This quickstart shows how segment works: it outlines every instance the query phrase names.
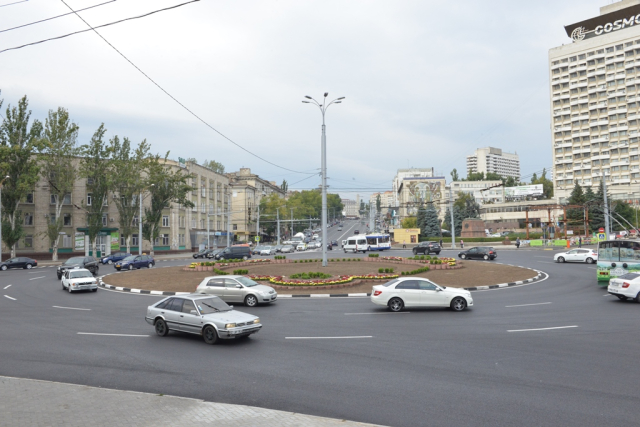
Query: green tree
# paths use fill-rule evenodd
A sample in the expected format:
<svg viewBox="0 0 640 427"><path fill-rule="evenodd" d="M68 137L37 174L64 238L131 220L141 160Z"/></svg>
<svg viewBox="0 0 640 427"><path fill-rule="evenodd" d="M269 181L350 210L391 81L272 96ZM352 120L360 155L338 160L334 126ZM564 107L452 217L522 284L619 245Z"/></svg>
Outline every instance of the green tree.
<svg viewBox="0 0 640 427"><path fill-rule="evenodd" d="M52 248L52 260L58 260L58 249L60 234L64 226L62 214L62 210L66 196L71 197L77 174L76 169L73 165L74 158L77 154L77 146L78 126L72 122L67 111L60 106L57 111L50 110L45 123L42 148L39 157L42 177L47 183L52 198L55 202L54 211L51 215L47 230L47 235Z"/></svg>
<svg viewBox="0 0 640 427"><path fill-rule="evenodd" d="M415 216L410 216L405 218L404 218L401 223L402 228L406 229L409 228L417 228L417 221Z"/></svg>
<svg viewBox="0 0 640 427"><path fill-rule="evenodd" d="M426 221L426 208L424 205L420 205L417 212L416 219L416 226L421 230L421 234L424 236L428 236L429 235L423 233L425 233Z"/></svg>
<svg viewBox="0 0 640 427"><path fill-rule="evenodd" d="M365 204L363 200L360 200L360 205L359 212L360 216L362 216L366 210Z"/></svg>
<svg viewBox="0 0 640 427"><path fill-rule="evenodd" d="M288 190L288 183L287 181L283 179L283 181L280 187L285 194Z"/></svg>
<svg viewBox="0 0 640 427"><path fill-rule="evenodd" d="M108 195L110 190L109 183L111 149L104 140L104 134L107 132L102 123L92 136L89 143L81 146L80 151L82 158L80 163L79 176L87 179L87 187L88 200L84 200L83 203L87 219L87 233L92 251L93 256L97 256L97 251L96 238L103 227L103 215L108 209Z"/></svg>
<svg viewBox="0 0 640 427"><path fill-rule="evenodd" d="M421 234L426 237L436 237L441 236L441 230L440 221L438 217L438 213L434 204L433 203L429 203L424 211L425 215L423 226L421 229Z"/></svg>
<svg viewBox="0 0 640 427"><path fill-rule="evenodd" d="M485 177L484 172L470 172L472 173L468 173L466 181L480 181L485 180Z"/></svg>
<svg viewBox="0 0 640 427"><path fill-rule="evenodd" d="M507 187L514 187L520 185L520 184L517 179L516 179L513 177L508 177L504 182L504 186Z"/></svg>
<svg viewBox="0 0 640 427"><path fill-rule="evenodd" d="M139 195L146 184L142 174L146 164L150 147L146 140L141 141L134 152L129 139L125 137L121 142L118 136L114 136L109 142L109 148L111 153L110 178L108 185L119 214L120 235L125 238L126 251L130 253L131 243L131 237L135 229L134 219L140 214L140 199Z"/></svg>
<svg viewBox="0 0 640 427"><path fill-rule="evenodd" d="M454 168L451 172L452 181L460 181L459 176L456 168Z"/></svg>
<svg viewBox="0 0 640 427"><path fill-rule="evenodd" d="M593 227L591 223L593 212L593 207L597 202L596 194L592 190L591 186L588 186L584 192L584 198L586 207L587 205L587 210L589 218L588 231L593 231Z"/></svg>
<svg viewBox="0 0 640 427"><path fill-rule="evenodd" d="M11 252L11 257L15 257L15 244L24 236L22 213L20 209L20 204L26 194L33 192L39 176L39 168L38 161L35 155L42 147L41 135L42 131L42 123L35 119L30 126L31 110L28 109L28 101L25 95L15 107L8 106L0 128L0 171L4 181L1 200L2 206L2 239Z"/></svg>
<svg viewBox="0 0 640 427"><path fill-rule="evenodd" d="M214 160L206 160L202 163L202 167L203 166L210 169L215 172L220 174L224 174L225 172L225 168L223 164L218 162Z"/></svg>
<svg viewBox="0 0 640 427"><path fill-rule="evenodd" d="M598 189L592 202L590 202L589 216L591 229L594 230L605 227L604 204L604 188L601 180Z"/></svg>
<svg viewBox="0 0 640 427"><path fill-rule="evenodd" d="M567 209L567 224L570 228L570 226L582 225L584 222L584 208L576 208L574 209ZM578 205L583 206L586 200L583 189L580 185L576 179L574 187L568 200L568 204L573 205Z"/></svg>
<svg viewBox="0 0 640 427"><path fill-rule="evenodd" d="M507 180L500 175L496 173L492 172L487 172L485 178L485 180L492 181L502 180L504 184L504 181Z"/></svg>
<svg viewBox="0 0 640 427"><path fill-rule="evenodd" d="M381 196L379 193L376 198L376 211L379 213L381 210Z"/></svg>
<svg viewBox="0 0 640 427"><path fill-rule="evenodd" d="M628 229L631 228L630 224L634 224L636 217L636 213L635 209L625 202L621 200L618 200L613 203L612 214L615 219L621 224L624 229Z"/></svg>
<svg viewBox="0 0 640 427"><path fill-rule="evenodd" d="M162 218L163 210L170 207L172 203L177 203L182 205L187 208L191 208L195 206L188 196L194 189L188 182L194 176L183 173L182 169L175 169L166 163L169 153L167 152L164 158L157 154L147 158L147 165L146 170L147 176L146 185L151 195L151 200L150 207L145 209L145 215L143 227L143 237L150 241L153 255L153 247L154 241L159 237L159 225Z"/></svg>
<svg viewBox="0 0 640 427"><path fill-rule="evenodd" d="M542 172L541 176L538 178L536 174L534 173L531 180L531 184L543 184L543 199L549 199L553 197L553 182L546 178L546 167Z"/></svg>

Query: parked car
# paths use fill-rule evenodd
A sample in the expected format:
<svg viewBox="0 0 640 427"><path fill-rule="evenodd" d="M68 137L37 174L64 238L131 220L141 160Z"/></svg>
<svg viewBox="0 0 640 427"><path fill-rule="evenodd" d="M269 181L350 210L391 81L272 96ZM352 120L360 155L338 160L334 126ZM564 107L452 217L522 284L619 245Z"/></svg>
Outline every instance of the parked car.
<svg viewBox="0 0 640 427"><path fill-rule="evenodd" d="M291 245L284 245L281 250L281 253L291 253L295 251L294 247Z"/></svg>
<svg viewBox="0 0 640 427"><path fill-rule="evenodd" d="M251 254L251 249L247 246L233 246L222 249L222 251L215 256L215 260L226 259L241 259L245 260L251 258L252 252Z"/></svg>
<svg viewBox="0 0 640 427"><path fill-rule="evenodd" d="M0 270L4 271L13 268L17 268L30 269L37 266L37 261L34 259L26 257L15 257L7 260L1 263L0 264Z"/></svg>
<svg viewBox="0 0 640 427"><path fill-rule="evenodd" d="M277 245L273 247L273 248L275 252L276 253L280 253L284 245Z"/></svg>
<svg viewBox="0 0 640 427"><path fill-rule="evenodd" d="M98 287L98 283L96 279L88 269L77 269L70 269L65 271L62 276L61 282L63 290L68 290L69 293L82 290L89 290L96 292Z"/></svg>
<svg viewBox="0 0 640 427"><path fill-rule="evenodd" d="M255 247L250 249L251 254L255 255L259 255L262 250L263 246L261 245L256 245Z"/></svg>
<svg viewBox="0 0 640 427"><path fill-rule="evenodd" d="M170 330L201 335L207 344L215 344L218 339L233 339L245 337L257 332L263 327L259 318L253 315L234 310L218 297L200 294L168 297L148 307L145 319L147 323L154 326L157 335L166 336Z"/></svg>
<svg viewBox="0 0 640 427"><path fill-rule="evenodd" d="M125 258L128 256L131 256L131 254L126 252L123 252L119 251L121 252L116 252L106 256L102 257L100 261L103 264L112 264Z"/></svg>
<svg viewBox="0 0 640 427"><path fill-rule="evenodd" d="M96 258L92 256L82 256L78 257L73 257L68 259L61 265L57 267L57 276L60 281L64 272L70 269L79 268L83 268L89 270L94 276L98 274L99 268L99 264Z"/></svg>
<svg viewBox="0 0 640 427"><path fill-rule="evenodd" d="M608 293L615 296L621 300L633 299L637 302L640 302L640 273L627 273L627 274L611 279L608 286Z"/></svg>
<svg viewBox="0 0 640 427"><path fill-rule="evenodd" d="M194 259L203 258L208 258L208 256L212 251L213 253L214 249L203 249L196 253L195 253L192 255Z"/></svg>
<svg viewBox="0 0 640 427"><path fill-rule="evenodd" d="M217 254L221 253L224 250L222 249L214 249L207 253L206 257L210 259L214 259L215 258Z"/></svg>
<svg viewBox="0 0 640 427"><path fill-rule="evenodd" d="M441 248L438 242L432 241L425 241L420 243L412 249L413 254L416 255L420 254L427 255L434 252L437 256L441 252Z"/></svg>
<svg viewBox="0 0 640 427"><path fill-rule="evenodd" d="M464 251L459 252L459 257L462 259L477 259L492 260L497 258L497 253L493 247L485 247L479 246L481 247L474 247Z"/></svg>
<svg viewBox="0 0 640 427"><path fill-rule="evenodd" d="M273 251L274 252L276 251L270 246L265 246L261 248L260 255L272 255Z"/></svg>
<svg viewBox="0 0 640 427"><path fill-rule="evenodd" d="M405 307L449 307L455 311L461 311L469 307L473 306L473 300L470 292L464 289L441 286L425 278L415 277L404 277L391 280L385 284L373 286L371 296L371 301L375 304L381 306L386 306L390 311L397 312L401 311Z"/></svg>
<svg viewBox="0 0 640 427"><path fill-rule="evenodd" d="M128 270L139 269L143 267L151 268L155 265L155 261L151 255L134 255L127 257L120 261L116 262L114 266L118 271L123 270Z"/></svg>
<svg viewBox="0 0 640 427"><path fill-rule="evenodd" d="M583 249L582 248L578 249L574 249L566 252L558 253L554 255L554 261L561 263L568 262L584 262L588 264L596 263L598 259L598 255L596 250L587 248Z"/></svg>
<svg viewBox="0 0 640 427"><path fill-rule="evenodd" d="M270 303L277 299L277 293L272 287L260 284L244 276L231 275L225 276L213 276L204 278L196 288L196 292L216 296L228 303L244 303L246 306L253 307L259 304Z"/></svg>
<svg viewBox="0 0 640 427"><path fill-rule="evenodd" d="M301 243L298 244L296 248L297 251L305 251L307 249L307 245L306 244L301 242Z"/></svg>

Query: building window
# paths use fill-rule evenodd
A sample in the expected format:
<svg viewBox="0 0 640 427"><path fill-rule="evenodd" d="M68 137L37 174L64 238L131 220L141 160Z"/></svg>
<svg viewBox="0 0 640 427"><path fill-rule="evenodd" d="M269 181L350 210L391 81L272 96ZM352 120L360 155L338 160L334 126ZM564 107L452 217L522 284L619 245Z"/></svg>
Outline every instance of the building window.
<svg viewBox="0 0 640 427"><path fill-rule="evenodd" d="M237 230L237 224L233 224L233 229L234 231Z"/></svg>
<svg viewBox="0 0 640 427"><path fill-rule="evenodd" d="M162 217L162 226L165 227L169 227L169 216L166 216L166 215Z"/></svg>
<svg viewBox="0 0 640 427"><path fill-rule="evenodd" d="M63 219L63 225L66 226L71 226L71 214L64 214Z"/></svg>
<svg viewBox="0 0 640 427"><path fill-rule="evenodd" d="M26 235L24 239L24 247L27 248L32 248L33 246L33 236L31 235Z"/></svg>
<svg viewBox="0 0 640 427"><path fill-rule="evenodd" d="M134 226L138 226L139 220L137 215L133 217L133 224Z"/></svg>
<svg viewBox="0 0 640 427"><path fill-rule="evenodd" d="M191 224L191 228L196 228L196 219L194 218L192 218Z"/></svg>
<svg viewBox="0 0 640 427"><path fill-rule="evenodd" d="M134 246L138 246L138 234L132 234L131 239L131 245Z"/></svg>
<svg viewBox="0 0 640 427"><path fill-rule="evenodd" d="M162 241L162 245L164 246L168 246L169 244L169 234L163 234L161 235Z"/></svg>
<svg viewBox="0 0 640 427"><path fill-rule="evenodd" d="M72 236L67 234L64 234L62 237L62 246L60 247L68 248L72 247Z"/></svg>
<svg viewBox="0 0 640 427"><path fill-rule="evenodd" d="M29 213L25 213L24 224L26 226L33 226L33 213L27 212Z"/></svg>
<svg viewBox="0 0 640 427"><path fill-rule="evenodd" d="M92 193L88 193L87 196L87 206L91 206L92 204Z"/></svg>
<svg viewBox="0 0 640 427"><path fill-rule="evenodd" d="M56 221L56 217L54 213L52 213L49 215L50 219L50 224L54 225Z"/></svg>
<svg viewBox="0 0 640 427"><path fill-rule="evenodd" d="M102 224L103 226L107 226L108 222L108 214L104 213L103 212L102 219Z"/></svg>
<svg viewBox="0 0 640 427"><path fill-rule="evenodd" d="M68 193L64 195L63 200L63 205L70 205L71 203L71 194Z"/></svg>
<svg viewBox="0 0 640 427"><path fill-rule="evenodd" d="M33 193L28 193L26 196L26 198L25 203L29 204L33 204L34 202L34 197Z"/></svg>
<svg viewBox="0 0 640 427"><path fill-rule="evenodd" d="M55 205L57 201L57 195L53 194L51 194L50 197L50 204Z"/></svg>

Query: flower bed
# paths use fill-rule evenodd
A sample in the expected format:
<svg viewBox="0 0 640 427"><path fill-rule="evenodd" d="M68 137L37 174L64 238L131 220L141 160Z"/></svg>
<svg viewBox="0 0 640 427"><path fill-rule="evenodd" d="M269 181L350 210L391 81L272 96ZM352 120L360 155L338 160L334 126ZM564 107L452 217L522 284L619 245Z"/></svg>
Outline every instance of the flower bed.
<svg viewBox="0 0 640 427"><path fill-rule="evenodd" d="M372 280L382 280L396 278L400 276L396 274L368 274L366 275L342 275L327 279L303 280L298 280L288 279L283 276L250 275L248 277L253 280L260 281L268 281L273 284L284 286L318 286L342 284L351 282L357 279Z"/></svg>

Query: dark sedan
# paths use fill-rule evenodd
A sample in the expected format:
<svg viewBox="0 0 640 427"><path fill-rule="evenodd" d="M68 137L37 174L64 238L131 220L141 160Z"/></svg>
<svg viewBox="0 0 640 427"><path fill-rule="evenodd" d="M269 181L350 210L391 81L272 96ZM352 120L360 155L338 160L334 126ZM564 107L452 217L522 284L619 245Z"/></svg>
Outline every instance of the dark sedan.
<svg viewBox="0 0 640 427"><path fill-rule="evenodd" d="M99 268L99 263L97 259L92 256L81 256L77 257L73 257L68 259L61 265L57 267L57 276L60 280L64 272L70 269L79 268L84 268L92 272L94 276L98 274Z"/></svg>
<svg viewBox="0 0 640 427"><path fill-rule="evenodd" d="M13 268L17 268L30 269L37 266L37 261L33 259L26 257L16 257L8 259L0 264L0 270L4 271Z"/></svg>
<svg viewBox="0 0 640 427"><path fill-rule="evenodd" d="M426 242L421 242L416 246L412 250L414 255L422 254L427 255L431 253L435 253L437 255L440 253L441 249L440 245L434 241L424 241Z"/></svg>
<svg viewBox="0 0 640 427"><path fill-rule="evenodd" d="M338 246L338 244L337 240L332 240L331 243L332 246Z"/></svg>
<svg viewBox="0 0 640 427"><path fill-rule="evenodd" d="M215 250L213 249L204 249L192 255L194 259L201 258L210 258L209 254L213 252Z"/></svg>
<svg viewBox="0 0 640 427"><path fill-rule="evenodd" d="M151 255L139 255L135 256L130 256L114 264L116 270L127 270L139 269L143 267L151 268L155 265L155 261Z"/></svg>
<svg viewBox="0 0 640 427"><path fill-rule="evenodd" d="M108 255L104 257L100 260L102 264L112 264L125 258L128 256L131 256L131 254L126 252L115 252L115 253Z"/></svg>
<svg viewBox="0 0 640 427"><path fill-rule="evenodd" d="M459 252L459 257L462 259L477 259L492 260L496 258L497 254L493 247L475 247L467 250Z"/></svg>

